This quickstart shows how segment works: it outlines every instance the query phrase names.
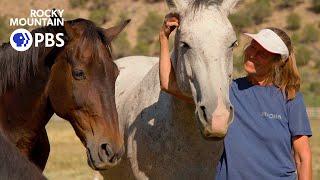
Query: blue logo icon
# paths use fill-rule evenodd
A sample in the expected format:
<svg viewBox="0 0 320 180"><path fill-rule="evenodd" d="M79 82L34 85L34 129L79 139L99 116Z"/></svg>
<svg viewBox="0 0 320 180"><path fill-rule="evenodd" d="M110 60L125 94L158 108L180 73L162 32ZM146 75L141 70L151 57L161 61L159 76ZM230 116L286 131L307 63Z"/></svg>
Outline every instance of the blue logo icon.
<svg viewBox="0 0 320 180"><path fill-rule="evenodd" d="M29 40L31 39L29 38L27 33L16 33L15 35L14 33L13 40L16 44L18 48L19 47L23 47L22 46L26 47L26 44L27 46Z"/></svg>
<svg viewBox="0 0 320 180"><path fill-rule="evenodd" d="M33 40L32 37L31 33L28 30L24 29L16 29L11 35L10 39L10 43L13 48L18 51L25 51L29 49L32 45Z"/></svg>

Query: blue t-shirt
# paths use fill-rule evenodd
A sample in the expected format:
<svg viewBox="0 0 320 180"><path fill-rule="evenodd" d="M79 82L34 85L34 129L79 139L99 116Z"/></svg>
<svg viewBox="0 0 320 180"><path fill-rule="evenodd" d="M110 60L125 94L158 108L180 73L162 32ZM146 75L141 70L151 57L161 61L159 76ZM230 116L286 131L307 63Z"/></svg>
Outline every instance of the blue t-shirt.
<svg viewBox="0 0 320 180"><path fill-rule="evenodd" d="M299 92L293 100L287 101L282 92L276 86L265 86L253 85L244 77L233 81L230 90L230 99L235 111L234 121L230 126L224 141L225 150L218 164L217 171L216 180L296 180L296 169L292 153L292 137L299 135L304 135L311 136L312 134L302 95Z"/></svg>

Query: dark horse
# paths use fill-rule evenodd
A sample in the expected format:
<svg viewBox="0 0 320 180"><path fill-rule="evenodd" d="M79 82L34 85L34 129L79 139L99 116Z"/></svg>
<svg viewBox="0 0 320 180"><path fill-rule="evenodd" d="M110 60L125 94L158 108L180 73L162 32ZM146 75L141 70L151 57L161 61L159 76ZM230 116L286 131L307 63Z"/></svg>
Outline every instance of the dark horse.
<svg viewBox="0 0 320 180"><path fill-rule="evenodd" d="M50 147L45 126L54 113L70 122L87 151L88 164L95 170L106 169L117 164L124 152L123 143L123 136L119 130L118 116L115 103L115 81L120 71L112 60L110 45L111 41L120 33L130 20L126 21L120 25L107 29L97 27L90 21L83 19L77 19L64 22L64 26L58 27L41 27L32 31L33 37L36 32L57 34L64 33L65 45L61 47L45 47L44 42L38 47L32 46L29 50L22 52L15 51L8 43L3 44L0 48L0 131L17 146L19 150L42 170L44 169L49 155Z"/></svg>
<svg viewBox="0 0 320 180"><path fill-rule="evenodd" d="M0 176L1 180L42 180L46 179L38 168L19 152L19 150L5 137L0 133L0 145L1 149L0 156L1 163L0 164Z"/></svg>

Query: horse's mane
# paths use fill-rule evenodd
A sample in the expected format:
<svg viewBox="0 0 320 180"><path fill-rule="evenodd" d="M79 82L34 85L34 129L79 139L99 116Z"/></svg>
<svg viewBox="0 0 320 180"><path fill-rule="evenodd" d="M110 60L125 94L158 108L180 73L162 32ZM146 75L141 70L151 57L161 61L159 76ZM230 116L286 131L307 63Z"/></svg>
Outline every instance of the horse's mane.
<svg viewBox="0 0 320 180"><path fill-rule="evenodd" d="M11 47L10 43L6 42L8 43L3 43L0 47L0 78L1 76L0 83L0 97L5 92L7 88L14 87L28 80L36 74L38 65L38 60L45 51L44 43L40 43L38 48L33 45L27 50L23 52L17 51ZM43 27L35 29L31 32L34 38L34 33L38 32L41 33L51 33L56 34L58 28L50 27Z"/></svg>
<svg viewBox="0 0 320 180"><path fill-rule="evenodd" d="M33 45L27 51L21 52L15 50L11 47L10 43L3 43L0 47L0 97L4 94L8 88L14 88L19 85L23 84L35 76L37 73L39 61L42 57L49 49L45 47L45 43L40 43L38 48ZM97 41L102 41L111 52L110 43L106 41L102 29L95 26L93 22L83 19L75 19L77 20L68 21L71 25L80 23L79 24L83 26L83 32L80 46L84 44L88 45L88 44L92 47L81 47L84 48L92 48L94 53L97 54L98 50L96 46ZM60 32L66 33L63 27L57 27L48 26L44 27L37 28L31 31L34 38L34 33L49 33L56 34ZM56 53L54 50L54 53L50 53L47 57L51 58L55 58ZM65 42L67 39L65 37Z"/></svg>

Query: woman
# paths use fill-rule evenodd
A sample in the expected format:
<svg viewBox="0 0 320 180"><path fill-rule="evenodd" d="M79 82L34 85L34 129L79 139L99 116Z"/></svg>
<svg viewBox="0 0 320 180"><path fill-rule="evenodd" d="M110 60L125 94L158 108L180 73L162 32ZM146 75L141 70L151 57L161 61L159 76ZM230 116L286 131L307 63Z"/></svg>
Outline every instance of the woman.
<svg viewBox="0 0 320 180"><path fill-rule="evenodd" d="M276 28L262 29L258 34L245 34L253 39L250 44L244 51L244 68L247 73L246 77L237 79L232 82L230 90L230 98L235 110L235 115L234 120L229 129L224 141L225 149L217 168L216 179L221 180L228 179L235 180L239 179L244 180L267 179L265 180L290 179L309 180L312 178L311 155L309 143L309 137L312 135L302 95L299 91L300 85L300 76L296 65L293 48L289 36L283 31ZM169 53L169 35L175 28L179 26L179 17L175 15L171 15L166 18L160 31L159 38L161 47L160 62L160 77L161 89L176 96L181 99L191 103L194 102L189 97L185 97L179 90L174 75Z"/></svg>

